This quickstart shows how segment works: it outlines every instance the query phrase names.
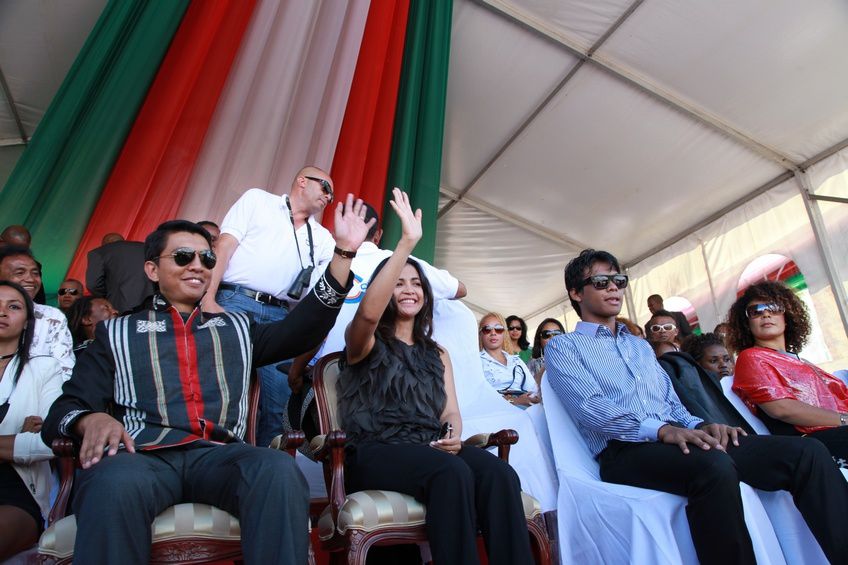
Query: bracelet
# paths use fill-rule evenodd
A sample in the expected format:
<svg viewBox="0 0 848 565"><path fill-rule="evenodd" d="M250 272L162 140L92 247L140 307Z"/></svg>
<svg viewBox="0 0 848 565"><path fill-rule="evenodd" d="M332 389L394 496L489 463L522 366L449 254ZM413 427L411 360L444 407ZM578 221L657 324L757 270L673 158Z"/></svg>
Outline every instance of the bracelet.
<svg viewBox="0 0 848 565"><path fill-rule="evenodd" d="M358 251L350 251L342 249L337 246L334 249L334 253L344 258L348 259L352 259L356 257Z"/></svg>

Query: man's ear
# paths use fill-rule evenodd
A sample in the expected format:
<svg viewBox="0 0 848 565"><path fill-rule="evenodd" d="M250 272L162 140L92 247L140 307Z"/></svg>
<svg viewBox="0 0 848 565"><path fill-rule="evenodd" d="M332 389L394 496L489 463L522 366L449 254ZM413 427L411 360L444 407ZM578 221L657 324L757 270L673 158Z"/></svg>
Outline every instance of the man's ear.
<svg viewBox="0 0 848 565"><path fill-rule="evenodd" d="M577 290L578 289L573 289L569 291L568 290L569 297L573 300L578 303L582 302L582 292Z"/></svg>
<svg viewBox="0 0 848 565"><path fill-rule="evenodd" d="M151 261L146 261L144 265L144 270L147 277L153 282L159 282L158 270L158 266L155 262Z"/></svg>
<svg viewBox="0 0 848 565"><path fill-rule="evenodd" d="M379 246L381 240L383 235L383 230L379 227L375 232L374 237L373 235L372 241L375 245Z"/></svg>

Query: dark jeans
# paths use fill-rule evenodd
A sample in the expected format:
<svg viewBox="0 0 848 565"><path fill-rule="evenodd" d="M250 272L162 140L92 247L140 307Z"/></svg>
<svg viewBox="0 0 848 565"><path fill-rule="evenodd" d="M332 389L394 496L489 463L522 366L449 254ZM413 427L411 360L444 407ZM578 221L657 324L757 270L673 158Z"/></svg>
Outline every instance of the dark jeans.
<svg viewBox="0 0 848 565"><path fill-rule="evenodd" d="M413 496L427 507L426 528L434 563L442 565L479 563L476 547L477 526L482 530L489 560L492 565L519 565L533 562L520 492L520 482L514 470L506 463L482 449L466 447L454 456L425 445L364 443L359 445L350 455L346 469L346 482L350 492L369 489L392 490Z"/></svg>
<svg viewBox="0 0 848 565"><path fill-rule="evenodd" d="M844 514L848 504L848 485L824 446L812 438L752 435L740 438L740 447L729 445L726 453L715 450L705 451L691 446L689 455L684 455L676 445L653 443L627 443L614 441L600 454L601 478L606 481L654 489L688 497L687 515L699 560L703 563L753 563L753 552L743 517L738 482L742 481L755 488L768 491L786 490L791 493L798 508L831 563L848 563L848 546L843 542L846 530Z"/></svg>
<svg viewBox="0 0 848 565"><path fill-rule="evenodd" d="M240 522L244 563L263 564L273 563L301 565L307 561L308 535L308 486L292 457L280 451L240 444L214 445L207 442L130 454L123 451L112 457L106 457L94 466L79 473L73 505L77 520L74 564L146 564L150 561L151 541L151 525L155 517L168 507L183 502L195 502L213 505L238 517Z"/></svg>

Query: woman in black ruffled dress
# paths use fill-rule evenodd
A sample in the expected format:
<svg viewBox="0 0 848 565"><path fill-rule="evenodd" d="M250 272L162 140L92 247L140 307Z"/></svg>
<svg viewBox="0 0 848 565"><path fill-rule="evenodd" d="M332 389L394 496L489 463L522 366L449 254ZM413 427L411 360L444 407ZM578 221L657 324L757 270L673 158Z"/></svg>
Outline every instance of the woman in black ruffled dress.
<svg viewBox="0 0 848 565"><path fill-rule="evenodd" d="M413 496L427 506L426 524L433 560L437 565L477 563L476 532L481 529L491 564L519 564L533 562L521 498L519 478L509 465L483 449L461 446L462 427L449 355L431 339L433 300L429 285L419 265L408 257L422 234L420 210L413 212L406 194L395 188L391 205L401 220L403 234L393 254L377 268L354 318L346 332L346 366L338 382L340 418L348 438L346 478L349 491L372 489L393 490Z"/></svg>

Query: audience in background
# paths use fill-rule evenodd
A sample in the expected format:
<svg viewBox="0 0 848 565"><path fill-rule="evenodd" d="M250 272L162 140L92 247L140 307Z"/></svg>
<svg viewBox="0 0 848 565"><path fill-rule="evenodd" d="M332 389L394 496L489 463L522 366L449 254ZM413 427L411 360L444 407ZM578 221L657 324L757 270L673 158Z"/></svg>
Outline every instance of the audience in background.
<svg viewBox="0 0 848 565"><path fill-rule="evenodd" d="M14 245L29 248L31 245L31 235L27 228L21 225L10 225L0 232L0 240L5 245Z"/></svg>
<svg viewBox="0 0 848 565"><path fill-rule="evenodd" d="M479 321L479 329L480 354L484 375L489 384L503 396L505 400L513 404L524 408L539 402L538 387L531 371L517 354L512 354L504 349L508 340L505 334L506 322L500 313L490 312Z"/></svg>
<svg viewBox="0 0 848 565"><path fill-rule="evenodd" d="M663 353L669 350L679 350L680 343L679 338L679 329L675 317L669 312L665 310L657 310L652 316L646 327L648 332L647 337L649 341L654 347L655 351L659 348Z"/></svg>
<svg viewBox="0 0 848 565"><path fill-rule="evenodd" d="M2 561L34 544L43 528L44 520L48 513L51 482L50 466L47 461L53 456L51 451L41 440L39 433L51 403L59 396L63 379L62 370L57 360L51 357L30 354L36 323L34 305L29 294L16 283L0 280L0 391L0 524L0 557Z"/></svg>
<svg viewBox="0 0 848 565"><path fill-rule="evenodd" d="M781 283L768 281L751 285L733 305L729 312L730 344L739 354L736 365L733 389L751 409L757 413L773 433L801 434L824 442L839 465L848 468L848 387L843 381L799 357L799 353L810 336L811 324L805 305L790 289Z"/></svg>
<svg viewBox="0 0 848 565"><path fill-rule="evenodd" d="M144 273L144 243L135 241L126 241L120 234L111 233L104 236L101 246L90 251L87 257L86 286L93 296L106 298L119 312L127 313L143 304L153 293L153 285Z"/></svg>
<svg viewBox="0 0 848 565"><path fill-rule="evenodd" d="M686 337L692 334L692 330L685 315L681 312L670 312L664 309L664 299L658 294L653 294L647 298L647 307L653 316L660 311L668 312L669 316L671 316L678 330L681 339ZM650 341L650 336L649 325L653 322L649 321L645 327L645 335Z"/></svg>
<svg viewBox="0 0 848 565"><path fill-rule="evenodd" d="M531 350L527 335L528 331L526 322L521 318L515 315L511 315L506 318L508 336L508 340L505 340L505 350L513 354L518 354L522 361L528 363L531 357Z"/></svg>
<svg viewBox="0 0 848 565"><path fill-rule="evenodd" d="M74 352L78 358L94 338L95 328L98 322L118 316L118 312L107 299L90 296L85 296L74 303L67 314L69 327L74 341Z"/></svg>
<svg viewBox="0 0 848 565"><path fill-rule="evenodd" d="M716 374L721 378L733 375L735 366L733 358L728 351L722 339L714 332L701 335L692 335L683 340L681 349L690 355L702 368Z"/></svg>
<svg viewBox="0 0 848 565"><path fill-rule="evenodd" d="M547 318L540 323L536 330L532 350L532 357L528 365L529 370L533 375L538 387L541 387L541 380L545 372L544 359L544 350L546 345L553 337L565 333L565 329L561 323L554 318Z"/></svg>
<svg viewBox="0 0 848 565"><path fill-rule="evenodd" d="M83 296L83 286L81 282L75 279L67 279L62 282L57 292L57 298L59 309L67 315L68 311L73 304Z"/></svg>
<svg viewBox="0 0 848 565"><path fill-rule="evenodd" d="M616 321L625 325L632 335L639 337L645 338L646 336L642 328L637 324L628 318L621 316L616 317Z"/></svg>
<svg viewBox="0 0 848 565"><path fill-rule="evenodd" d="M714 327L713 333L717 336L727 345L728 338L728 334L730 330L730 325L726 322L721 322Z"/></svg>

